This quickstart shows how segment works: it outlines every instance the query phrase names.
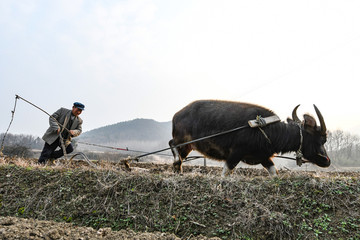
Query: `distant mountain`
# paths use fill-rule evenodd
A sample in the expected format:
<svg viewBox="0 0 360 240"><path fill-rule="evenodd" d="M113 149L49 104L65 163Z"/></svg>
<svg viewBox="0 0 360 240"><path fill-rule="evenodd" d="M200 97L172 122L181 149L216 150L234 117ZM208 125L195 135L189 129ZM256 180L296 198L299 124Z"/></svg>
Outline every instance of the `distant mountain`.
<svg viewBox="0 0 360 240"><path fill-rule="evenodd" d="M172 125L171 122L160 122L150 119L137 119L129 121L122 122L102 127L89 131L83 133L78 139L78 141L109 146L123 148L128 147L129 149L145 151L152 151L168 147L168 143L171 138ZM81 145L82 149L86 147Z"/></svg>

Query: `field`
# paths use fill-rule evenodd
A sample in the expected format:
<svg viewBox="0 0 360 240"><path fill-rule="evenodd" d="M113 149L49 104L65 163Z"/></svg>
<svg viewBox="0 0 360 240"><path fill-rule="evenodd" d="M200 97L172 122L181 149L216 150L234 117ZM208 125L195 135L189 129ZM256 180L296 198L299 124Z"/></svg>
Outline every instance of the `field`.
<svg viewBox="0 0 360 240"><path fill-rule="evenodd" d="M183 175L172 173L171 164L132 163L130 172L124 165L106 162L96 163L96 169L83 162L60 162L52 165L38 166L35 159L16 159L0 158L0 237L6 239L168 239L360 239L360 173L356 172L289 171L282 170L277 178L270 178L264 169L238 169L231 177L221 178L221 168L213 167L185 166Z"/></svg>

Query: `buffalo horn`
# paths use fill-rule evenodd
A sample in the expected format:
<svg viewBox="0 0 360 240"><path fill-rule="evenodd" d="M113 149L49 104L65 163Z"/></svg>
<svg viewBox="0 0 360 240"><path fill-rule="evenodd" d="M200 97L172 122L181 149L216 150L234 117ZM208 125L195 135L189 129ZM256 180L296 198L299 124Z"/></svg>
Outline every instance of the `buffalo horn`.
<svg viewBox="0 0 360 240"><path fill-rule="evenodd" d="M297 113L297 110L300 105L301 104L297 105L294 109L292 113L292 119L296 122L300 123L301 121L298 117L296 111Z"/></svg>
<svg viewBox="0 0 360 240"><path fill-rule="evenodd" d="M314 103L314 106L315 110L320 122L321 132L321 134L325 135L326 133L326 127L324 119L320 111L316 106Z"/></svg>

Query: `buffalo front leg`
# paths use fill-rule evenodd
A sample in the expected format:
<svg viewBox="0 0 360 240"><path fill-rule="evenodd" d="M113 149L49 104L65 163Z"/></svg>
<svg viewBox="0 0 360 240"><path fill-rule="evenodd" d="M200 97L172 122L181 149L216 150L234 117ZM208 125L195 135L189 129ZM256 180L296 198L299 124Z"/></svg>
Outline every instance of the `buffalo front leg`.
<svg viewBox="0 0 360 240"><path fill-rule="evenodd" d="M176 147L176 145L174 141L172 140L170 140L169 144L171 148L174 158L173 166L174 172L183 173L182 165L183 161L183 159L185 159L192 150L191 146L190 145L186 145L181 147Z"/></svg>
<svg viewBox="0 0 360 240"><path fill-rule="evenodd" d="M272 162L272 157L269 158L261 163L264 168L266 168L270 176L275 177L278 175L278 171L275 166L273 160Z"/></svg>
<svg viewBox="0 0 360 240"><path fill-rule="evenodd" d="M171 149L172 153L174 157L173 168L174 172L181 173L182 175L182 160L179 153L178 149L175 146L173 139L169 141L169 145Z"/></svg>
<svg viewBox="0 0 360 240"><path fill-rule="evenodd" d="M234 169L230 169L227 163L228 162L225 162L223 168L223 170L221 176L224 177L231 175L233 173Z"/></svg>
<svg viewBox="0 0 360 240"><path fill-rule="evenodd" d="M224 164L222 173L222 177L225 177L231 175L234 171L234 170L237 165L241 160L243 156L242 157L241 153L235 153L237 154L232 154L226 161Z"/></svg>
<svg viewBox="0 0 360 240"><path fill-rule="evenodd" d="M169 143L169 145L171 149L172 153L174 157L173 168L174 172L182 173L182 160L179 153L177 148L176 148L173 140L170 140Z"/></svg>

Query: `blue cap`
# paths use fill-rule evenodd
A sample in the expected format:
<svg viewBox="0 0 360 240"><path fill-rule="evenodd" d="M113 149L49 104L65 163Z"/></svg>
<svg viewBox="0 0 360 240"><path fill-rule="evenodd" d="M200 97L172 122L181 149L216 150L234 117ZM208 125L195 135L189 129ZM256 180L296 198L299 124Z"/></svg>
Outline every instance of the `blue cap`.
<svg viewBox="0 0 360 240"><path fill-rule="evenodd" d="M73 106L74 104L74 108L75 107L79 109L84 110L85 108L84 104L83 104L79 102L74 102Z"/></svg>

